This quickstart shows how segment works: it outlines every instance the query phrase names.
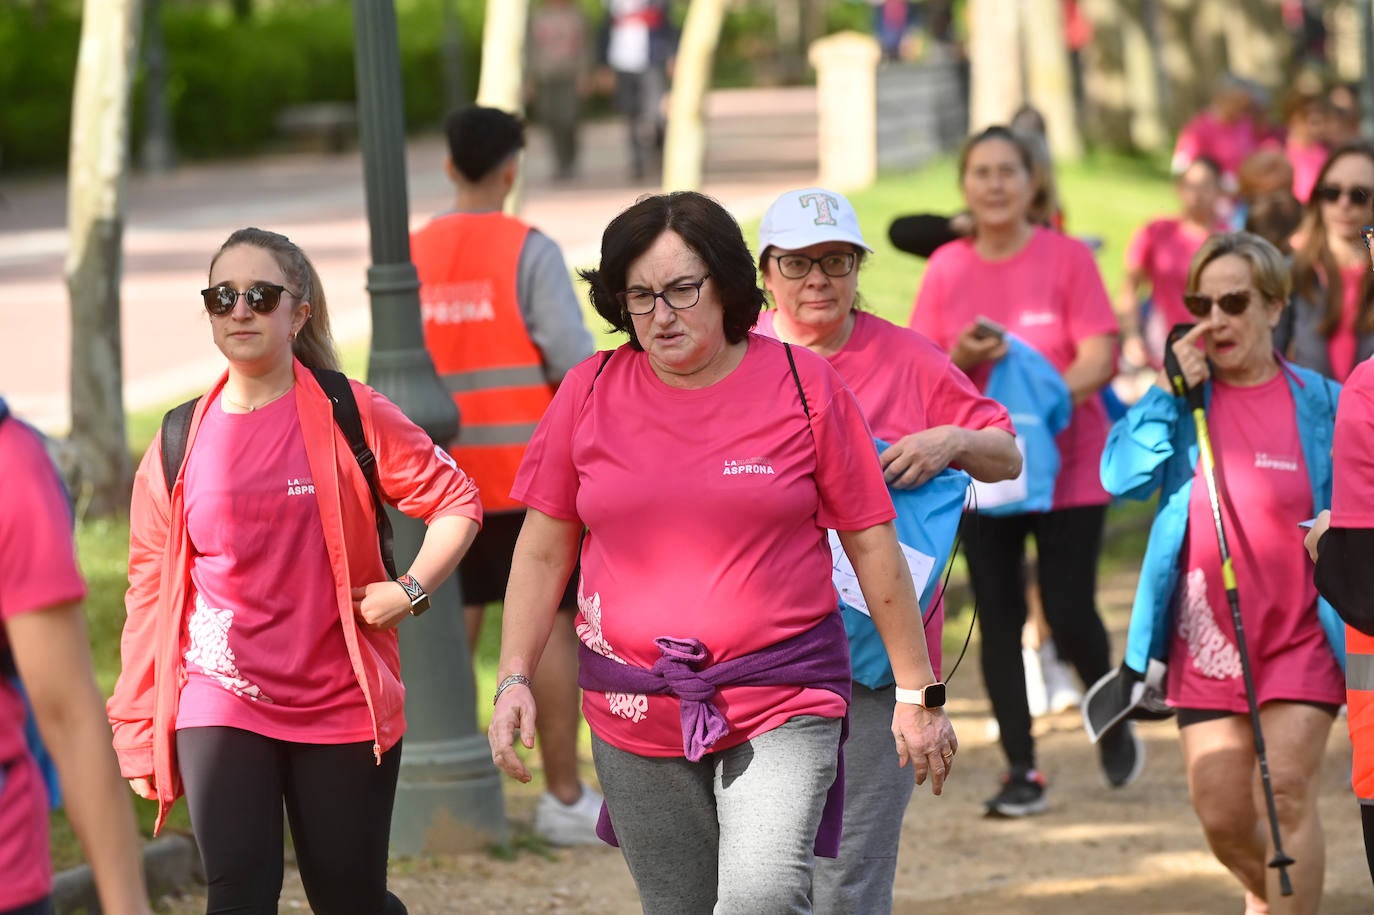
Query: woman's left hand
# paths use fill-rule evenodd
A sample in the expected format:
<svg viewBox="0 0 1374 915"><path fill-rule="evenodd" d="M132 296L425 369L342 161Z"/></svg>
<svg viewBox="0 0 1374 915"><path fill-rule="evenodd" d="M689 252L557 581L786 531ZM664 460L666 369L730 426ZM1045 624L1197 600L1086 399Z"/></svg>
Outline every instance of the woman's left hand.
<svg viewBox="0 0 1374 915"><path fill-rule="evenodd" d="M961 452L964 429L950 425L943 425L907 435L883 451L880 456L886 483L896 489L908 489L917 487L945 469Z"/></svg>
<svg viewBox="0 0 1374 915"><path fill-rule="evenodd" d="M411 605L409 597L398 582L388 580L353 588L352 595L354 613L361 623L370 629L383 630L394 628L410 613Z"/></svg>
<svg viewBox="0 0 1374 915"><path fill-rule="evenodd" d="M911 761L916 784L921 786L929 776L933 794L939 796L951 771L958 746L958 741L951 722L942 710L931 710L915 704L897 703L894 711L892 728L901 767Z"/></svg>
<svg viewBox="0 0 1374 915"><path fill-rule="evenodd" d="M1316 563L1318 556L1318 546L1322 537L1330 527L1330 519L1331 515L1329 510L1324 509L1317 514L1313 524L1304 537L1304 545L1312 562Z"/></svg>

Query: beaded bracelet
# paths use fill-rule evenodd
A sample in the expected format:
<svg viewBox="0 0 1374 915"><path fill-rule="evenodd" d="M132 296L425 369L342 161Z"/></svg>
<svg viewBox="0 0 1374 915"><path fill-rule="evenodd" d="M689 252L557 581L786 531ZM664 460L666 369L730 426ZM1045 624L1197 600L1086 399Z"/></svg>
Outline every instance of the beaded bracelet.
<svg viewBox="0 0 1374 915"><path fill-rule="evenodd" d="M529 688L531 681L528 676L521 674L513 674L501 680L498 685L493 698L493 706L495 705L504 691L508 688L515 685L523 685Z"/></svg>

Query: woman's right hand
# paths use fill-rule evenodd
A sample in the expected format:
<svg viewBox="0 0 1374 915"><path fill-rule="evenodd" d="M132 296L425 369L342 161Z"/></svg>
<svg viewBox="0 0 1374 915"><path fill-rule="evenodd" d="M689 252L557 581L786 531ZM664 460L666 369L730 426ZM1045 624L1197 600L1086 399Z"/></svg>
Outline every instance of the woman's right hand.
<svg viewBox="0 0 1374 915"><path fill-rule="evenodd" d="M518 732L522 744L528 749L533 748L535 731L536 708L532 693L526 684L513 684L502 691L494 707L488 735L493 761L501 771L523 783L527 783L533 778L514 748L515 737Z"/></svg>
<svg viewBox="0 0 1374 915"><path fill-rule="evenodd" d="M950 353L951 359L965 374L983 363L1000 359L1006 354L1008 346L1004 336L981 336L977 324L970 323L959 334Z"/></svg>
<svg viewBox="0 0 1374 915"><path fill-rule="evenodd" d="M1187 386L1191 389L1205 383L1210 377L1210 369L1205 352L1198 345L1203 335L1212 330L1213 326L1211 318L1203 318L1173 344L1172 351L1177 360ZM1174 393L1167 369L1161 369L1157 385L1172 394Z"/></svg>
<svg viewBox="0 0 1374 915"><path fill-rule="evenodd" d="M1330 527L1330 510L1324 509L1317 514L1313 524L1304 537L1304 546L1312 562L1316 563L1318 556L1318 546L1322 537Z"/></svg>
<svg viewBox="0 0 1374 915"><path fill-rule="evenodd" d="M149 800L158 800L154 777L150 776L129 779L130 786L134 793L140 797Z"/></svg>

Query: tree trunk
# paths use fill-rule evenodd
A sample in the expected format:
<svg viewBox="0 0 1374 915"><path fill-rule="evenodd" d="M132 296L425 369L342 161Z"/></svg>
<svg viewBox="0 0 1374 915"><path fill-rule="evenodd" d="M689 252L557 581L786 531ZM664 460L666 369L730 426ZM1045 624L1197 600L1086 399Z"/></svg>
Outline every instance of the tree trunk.
<svg viewBox="0 0 1374 915"><path fill-rule="evenodd" d="M719 37L727 0L692 0L687 13L675 61L664 150L663 187L665 191L699 189L703 181L706 132L703 113L705 96L710 84L713 60Z"/></svg>
<svg viewBox="0 0 1374 915"><path fill-rule="evenodd" d="M1161 72L1154 36L1157 32L1152 0L1124 0L1121 20L1124 63L1132 145L1137 150L1149 152L1167 151L1170 141L1170 133L1165 122L1161 97Z"/></svg>
<svg viewBox="0 0 1374 915"><path fill-rule="evenodd" d="M1070 62L1066 43L1061 0L1028 0L1023 21L1023 33L1026 50L1029 100L1045 118L1050 149L1057 162L1076 161L1082 157L1083 145L1078 123Z"/></svg>
<svg viewBox="0 0 1374 915"><path fill-rule="evenodd" d="M1194 7L1193 0L1155 0L1157 19L1156 44L1166 92L1165 107L1170 134L1175 135L1188 120L1206 106L1226 64L1212 59L1196 59L1199 47L1207 44L1204 17Z"/></svg>
<svg viewBox="0 0 1374 915"><path fill-rule="evenodd" d="M108 516L128 512L133 472L127 445L123 402L120 297L125 180L129 153L129 101L135 69L141 17L139 0L85 0L73 103L69 170L68 245L65 272L71 304L72 344L71 375L71 435L77 500L90 516Z"/></svg>
<svg viewBox="0 0 1374 915"><path fill-rule="evenodd" d="M528 0L487 0L478 90L476 100L477 105L497 108L514 113L522 113L525 49L529 5ZM523 195L523 179L517 176L517 181L506 201L505 212L513 215L519 212Z"/></svg>
<svg viewBox="0 0 1374 915"><path fill-rule="evenodd" d="M1082 8L1093 27L1093 39L1083 50L1084 85L1087 107L1086 118L1091 142L1119 152L1129 151L1133 145L1130 130L1131 113L1126 71L1124 42L1125 12L1121 7L1127 5L1116 0L1084 0Z"/></svg>
<svg viewBox="0 0 1374 915"><path fill-rule="evenodd" d="M1290 34L1284 24L1279 0L1240 0L1239 8L1223 18L1222 25L1231 72L1251 80L1274 92L1286 91L1292 75L1292 46Z"/></svg>
<svg viewBox="0 0 1374 915"><path fill-rule="evenodd" d="M1019 4L1001 0L968 0L969 50L971 81L969 126L973 133L993 124L1005 123L1023 101L1022 56L1018 33Z"/></svg>

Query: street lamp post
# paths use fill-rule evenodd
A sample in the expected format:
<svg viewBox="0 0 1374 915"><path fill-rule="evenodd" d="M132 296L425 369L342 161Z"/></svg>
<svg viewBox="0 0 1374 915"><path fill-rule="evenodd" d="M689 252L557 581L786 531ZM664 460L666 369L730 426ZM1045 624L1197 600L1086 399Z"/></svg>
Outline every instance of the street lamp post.
<svg viewBox="0 0 1374 915"><path fill-rule="evenodd" d="M433 611L403 625L400 651L407 688L406 712L408 721L391 835L391 851L400 856L468 850L507 841L507 829L499 776L491 761L487 740L477 730L473 681L457 583L451 580L432 593ZM355 67L372 263L367 271L372 317L369 382L398 405L439 444L455 439L459 420L453 400L440 384L423 343L416 271L410 259L403 106L394 0L354 0ZM416 554L425 530L422 524L392 511L397 556L404 560Z"/></svg>

